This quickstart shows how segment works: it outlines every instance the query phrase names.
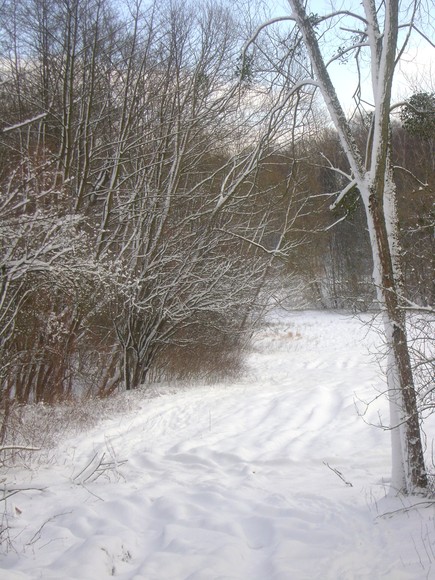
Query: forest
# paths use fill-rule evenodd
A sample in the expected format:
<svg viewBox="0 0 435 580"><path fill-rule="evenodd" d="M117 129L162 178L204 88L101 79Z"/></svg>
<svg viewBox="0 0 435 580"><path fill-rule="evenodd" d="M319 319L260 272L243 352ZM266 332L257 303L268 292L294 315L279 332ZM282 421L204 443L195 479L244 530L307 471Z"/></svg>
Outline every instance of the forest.
<svg viewBox="0 0 435 580"><path fill-rule="evenodd" d="M52 403L84 397L103 397L158 381L177 380L211 380L239 375L250 338L266 311L278 303L291 308L342 309L357 312L377 309L377 298L372 279L373 264L365 213L356 186L335 204L339 192L345 188L349 164L336 132L326 115L315 86L300 83L311 65L298 32L276 24L255 35L262 15L245 12L226 2L111 2L107 0L4 0L0 6L0 384L2 419L1 437L4 441L11 407L32 403ZM409 304L430 312L435 302L435 144L434 92L410 86L409 97L391 113L392 160L397 199L404 290ZM359 105L349 122L355 142L363 149L370 133L371 111ZM414 341L415 364L427 391L433 362L420 359L418 342ZM427 341L424 318L415 317L418 340Z"/></svg>

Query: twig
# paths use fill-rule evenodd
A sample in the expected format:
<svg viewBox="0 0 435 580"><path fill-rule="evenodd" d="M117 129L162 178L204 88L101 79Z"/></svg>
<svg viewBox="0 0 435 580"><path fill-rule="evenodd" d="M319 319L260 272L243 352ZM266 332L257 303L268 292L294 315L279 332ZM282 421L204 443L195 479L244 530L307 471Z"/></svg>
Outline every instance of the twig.
<svg viewBox="0 0 435 580"><path fill-rule="evenodd" d="M26 546L29 546L33 544L41 538L41 534L42 530L46 525L47 524L52 521L58 517L70 514L72 513L70 510L69 512L65 512L58 514L55 515L45 521L39 528L32 537L29 542L27 542Z"/></svg>
<svg viewBox="0 0 435 580"><path fill-rule="evenodd" d="M16 485L4 483L1 487L2 487L3 492L7 492L36 491L45 491L47 488L47 486L37 485L28 486L26 485Z"/></svg>
<svg viewBox="0 0 435 580"><path fill-rule="evenodd" d="M9 446L1 446L0 448L0 452L7 451L23 450L24 451L39 451L42 449L38 447L19 446L15 445L11 445Z"/></svg>
<svg viewBox="0 0 435 580"><path fill-rule="evenodd" d="M79 485L85 489L89 494L93 496L99 500L104 502L104 499L99 496L95 493L88 489L84 483L79 483Z"/></svg>
<svg viewBox="0 0 435 580"><path fill-rule="evenodd" d="M342 473L337 469L330 466L327 462L323 461L324 465L325 465L332 471L344 482L347 487L353 487L353 484L345 479Z"/></svg>
<svg viewBox="0 0 435 580"><path fill-rule="evenodd" d="M77 475L73 477L73 482L77 484L82 485L88 482L96 481L99 477L107 472L114 471L119 474L117 468L127 462L127 460L117 461L108 461L104 462L105 454L104 452L98 460L98 454L96 453L91 460Z"/></svg>
<svg viewBox="0 0 435 580"><path fill-rule="evenodd" d="M384 514L380 514L377 518L392 517L400 513L407 513L415 508L420 507L424 507L426 508L435 505L435 500L425 500L409 506L406 506L390 512L385 512Z"/></svg>
<svg viewBox="0 0 435 580"><path fill-rule="evenodd" d="M73 477L73 481L76 482L81 475L90 467L96 458L98 454L99 453L95 453L95 454L90 461L77 475Z"/></svg>

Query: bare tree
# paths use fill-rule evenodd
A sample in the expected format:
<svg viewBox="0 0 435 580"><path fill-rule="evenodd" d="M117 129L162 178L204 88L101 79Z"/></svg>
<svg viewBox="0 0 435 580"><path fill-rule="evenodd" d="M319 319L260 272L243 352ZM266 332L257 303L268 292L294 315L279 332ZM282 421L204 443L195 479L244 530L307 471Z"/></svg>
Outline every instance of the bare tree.
<svg viewBox="0 0 435 580"><path fill-rule="evenodd" d="M390 350L387 373L390 404L393 447L393 466L392 487L409 494L427 489L427 480L419 424L419 419L406 333L406 321L403 309L402 290L395 193L391 162L390 114L392 85L397 60L405 47L398 42L400 5L397 1L391 0L377 6L374 0L363 1L363 14L353 13L348 14L353 22L349 27L357 37L357 41L341 50L342 54L348 51L360 52L367 47L370 56L373 102L372 123L364 158L357 148L330 77L315 30L320 20L308 16L301 2L294 0L289 0L293 17L301 33L313 67L315 81L321 92L347 157L351 170L349 184L357 186L365 207L371 242L374 265L374 277L378 300L383 312L386 339ZM401 23L411 32L415 21ZM349 185L339 194L341 199L350 189ZM324 18L328 20L343 15L336 13ZM414 16L418 6L414 3Z"/></svg>
<svg viewBox="0 0 435 580"><path fill-rule="evenodd" d="M0 45L2 58L1 147L0 185L6 205L0 207L3 278L3 335L7 337L8 353L16 353L14 370L2 376L4 399L51 401L90 389L93 393L106 394L117 388L134 388L169 369L168 357L222 350L230 367L231 352L241 348L262 305L275 258L292 244L286 236L296 211L286 175L271 186L266 178L275 157L279 155L302 120L293 111L304 100L288 90L299 70L292 70L292 57L283 51L279 60L286 74L271 74L267 66L267 51L260 46L250 56L250 67L238 70L244 36L233 13L226 5L129 2L117 14L108 0L68 0L58 3L47 0L8 0L2 6ZM273 203L272 192L284 187L280 204ZM10 283L13 266L19 263L21 275ZM12 234L12 218L18 226Z"/></svg>
<svg viewBox="0 0 435 580"><path fill-rule="evenodd" d="M393 459L392 488L405 493L413 493L426 490L428 483L423 454L418 411L407 338L397 220L396 198L391 157L391 127L390 116L393 78L397 64L413 32L418 32L417 21L419 2L413 2L410 10L396 0L381 2L374 0L363 0L360 10L335 10L323 16L307 12L304 3L298 0L288 0L292 11L289 15L277 20L294 22L308 54L311 68L305 79L294 85L294 92L305 86L313 86L320 91L348 162L349 172L343 174L347 181L332 206L336 206L356 186L364 206L369 232L374 266L373 277L379 303L383 316L385 336L389 349L387 372L388 391L390 404ZM361 106L363 64L362 57L368 54L371 82L371 125L364 152L360 150L352 133L352 126L344 112L329 72L329 66L339 60L354 57L359 83L355 94ZM328 31L340 37L340 46L332 51ZM257 30L252 40L270 23L266 23Z"/></svg>
<svg viewBox="0 0 435 580"><path fill-rule="evenodd" d="M117 252L131 278L124 294L124 306L115 317L116 331L122 353L122 364L116 376L122 377L126 388L133 388L144 381L158 353L172 344L187 344L195 340L193 336L207 336L198 329L208 324L214 327L214 341L219 333L234 341L242 327L236 328L233 321L250 319L244 314L252 307L270 257L259 248L244 249L245 244L266 228L269 218L256 209L254 199L267 194L257 186L259 168L275 149L284 133L286 114L294 105L283 87L271 95L266 86L255 93L240 83L234 66L241 47L230 12L220 7L176 9L172 6L154 17L162 19L158 29L162 43L152 70L145 66L146 75L137 83L143 92L135 100L139 105L139 115L125 125L131 133L131 139L119 138L120 145L129 147L128 157L109 179L99 240L99 256L108 251ZM131 81L125 84L129 91L135 84Z"/></svg>

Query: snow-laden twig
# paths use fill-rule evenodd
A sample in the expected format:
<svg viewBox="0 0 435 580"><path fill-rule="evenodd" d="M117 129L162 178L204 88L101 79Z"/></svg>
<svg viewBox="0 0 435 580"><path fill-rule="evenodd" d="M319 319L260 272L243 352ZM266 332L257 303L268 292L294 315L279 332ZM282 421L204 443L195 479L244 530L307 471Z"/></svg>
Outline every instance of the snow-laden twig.
<svg viewBox="0 0 435 580"><path fill-rule="evenodd" d="M0 498L0 502L4 502L11 497L19 493L27 491L37 491L44 492L47 488L46 486L38 485L31 485L33 486L10 484L4 483L0 488L3 494Z"/></svg>
<svg viewBox="0 0 435 580"><path fill-rule="evenodd" d="M330 206L330 210L334 210L344 198L349 191L351 191L356 184L356 180L351 180L346 186L339 194L337 198Z"/></svg>
<svg viewBox="0 0 435 580"><path fill-rule="evenodd" d="M38 115L34 117L13 125L6 127L2 129L2 132L5 133L9 132L13 130L19 129L28 125L34 122L41 120L47 116L46 112Z"/></svg>
<svg viewBox="0 0 435 580"><path fill-rule="evenodd" d="M114 461L104 461L106 454L102 453L100 458L96 452L92 458L79 473L72 478L74 483L81 485L95 481L103 475L114 471L118 474L118 467L126 463L128 460Z"/></svg>
<svg viewBox="0 0 435 580"><path fill-rule="evenodd" d="M220 229L218 230L224 233L242 240L260 249L271 256L276 257L283 259L287 258L287 254L280 250L268 249L263 245L259 243L254 240L247 238L241 235L234 232L230 232L226 230Z"/></svg>
<svg viewBox="0 0 435 580"><path fill-rule="evenodd" d="M399 170L407 174L413 178L420 186L420 190L424 189L429 187L429 184L426 182L422 182L413 172L406 168L402 166L394 165L393 168L395 170Z"/></svg>
<svg viewBox="0 0 435 580"><path fill-rule="evenodd" d="M376 519L386 518L390 518L396 515L403 513L407 513L412 510L421 507L428 508L435 505L435 499L430 499L422 501L410 505L402 507L392 511L381 514Z"/></svg>
<svg viewBox="0 0 435 580"><path fill-rule="evenodd" d="M435 307L433 306L422 306L402 296L402 300L406 303L406 305L401 307L405 310L407 310L418 311L430 313L435 313Z"/></svg>
<svg viewBox="0 0 435 580"><path fill-rule="evenodd" d="M11 492L34 491L45 491L47 488L47 486L39 485L24 485L26 484L21 485L4 483L1 487L2 487L3 492Z"/></svg>
<svg viewBox="0 0 435 580"><path fill-rule="evenodd" d="M49 523L57 518L62 516L71 514L71 512L62 512L64 513L57 514L47 519L38 529L26 545L27 546L31 546L41 539L41 533L44 527Z"/></svg>

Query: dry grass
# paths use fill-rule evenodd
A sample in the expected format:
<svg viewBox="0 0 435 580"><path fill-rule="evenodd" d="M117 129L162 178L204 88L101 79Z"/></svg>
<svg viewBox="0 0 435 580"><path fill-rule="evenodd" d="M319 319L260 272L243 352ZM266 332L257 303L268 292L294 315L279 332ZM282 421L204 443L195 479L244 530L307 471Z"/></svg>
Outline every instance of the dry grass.
<svg viewBox="0 0 435 580"><path fill-rule="evenodd" d="M0 466L3 470L16 464L30 466L33 462L46 461L50 454L51 450L67 437L94 428L102 421L111 417L129 412L138 408L145 395L142 391L128 393L121 393L105 399L91 398L84 398L51 405L42 403L22 405L15 404L11 406L8 419L8 425L2 446L12 448L0 452ZM31 449L38 449L37 453Z"/></svg>

